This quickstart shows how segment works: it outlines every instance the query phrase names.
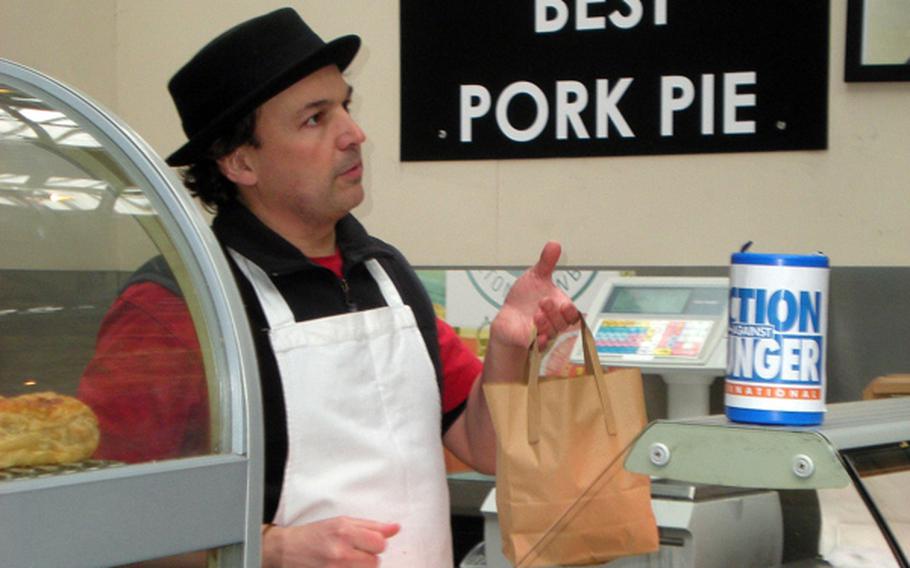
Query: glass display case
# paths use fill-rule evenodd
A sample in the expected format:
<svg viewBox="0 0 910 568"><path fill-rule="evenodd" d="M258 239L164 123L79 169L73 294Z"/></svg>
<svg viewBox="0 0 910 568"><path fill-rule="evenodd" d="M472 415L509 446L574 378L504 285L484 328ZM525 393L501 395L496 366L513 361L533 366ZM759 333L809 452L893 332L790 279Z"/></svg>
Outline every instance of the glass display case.
<svg viewBox="0 0 910 568"><path fill-rule="evenodd" d="M687 420L653 422L639 437L625 461L626 469L653 476L652 501L660 527L661 551L649 557L623 560L620 566L695 566L699 568L760 566L880 568L907 567L910 538L910 397L830 404L822 427L765 427L728 422L723 415Z"/></svg>
<svg viewBox="0 0 910 568"><path fill-rule="evenodd" d="M5 566L115 566L180 555L184 566L258 566L262 491L258 374L247 322L230 270L200 211L168 167L134 132L87 98L48 77L10 61L0 60L0 562Z"/></svg>

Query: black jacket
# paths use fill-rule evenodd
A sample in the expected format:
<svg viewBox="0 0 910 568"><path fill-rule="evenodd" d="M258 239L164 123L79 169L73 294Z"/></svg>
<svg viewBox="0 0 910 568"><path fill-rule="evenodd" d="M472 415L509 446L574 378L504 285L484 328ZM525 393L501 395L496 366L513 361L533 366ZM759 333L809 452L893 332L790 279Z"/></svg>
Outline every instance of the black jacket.
<svg viewBox="0 0 910 568"><path fill-rule="evenodd" d="M242 205L234 205L220 209L212 227L222 246L233 249L260 266L269 276L290 307L297 322L337 315L349 311L364 310L386 306L380 290L366 268L365 260L375 258L392 279L404 302L412 308L435 369L440 390L443 383L435 314L431 300L413 269L400 252L390 245L369 235L361 224L350 214L336 225L336 237L343 259L343 276L347 289L334 273L310 260L292 245L267 227ZM284 400L277 363L269 341L267 321L253 289L231 258L227 254L249 317L258 358L262 392L265 429L265 501L264 518L267 523L273 519L280 497L288 446ZM463 405L443 416L443 431L454 421L463 409Z"/></svg>

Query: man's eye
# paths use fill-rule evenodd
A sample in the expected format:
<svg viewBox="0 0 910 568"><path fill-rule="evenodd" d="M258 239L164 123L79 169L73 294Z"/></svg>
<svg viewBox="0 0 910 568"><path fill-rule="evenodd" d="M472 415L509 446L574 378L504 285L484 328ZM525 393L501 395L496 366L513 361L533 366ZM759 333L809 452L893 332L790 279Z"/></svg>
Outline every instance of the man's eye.
<svg viewBox="0 0 910 568"><path fill-rule="evenodd" d="M304 121L303 126L309 127L318 125L321 121L322 117L322 113L318 113L308 118Z"/></svg>

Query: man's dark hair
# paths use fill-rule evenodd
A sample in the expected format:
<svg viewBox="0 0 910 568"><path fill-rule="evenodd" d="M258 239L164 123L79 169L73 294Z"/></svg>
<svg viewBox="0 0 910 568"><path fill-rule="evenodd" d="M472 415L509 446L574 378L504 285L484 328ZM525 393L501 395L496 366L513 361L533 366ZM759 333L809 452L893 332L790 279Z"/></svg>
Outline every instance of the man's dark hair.
<svg viewBox="0 0 910 568"><path fill-rule="evenodd" d="M215 140L210 147L205 157L190 165L181 172L183 183L194 197L198 197L209 210L216 211L221 207L237 200L237 189L234 183L224 176L218 167L217 160L229 154L237 148L246 144L259 148L259 142L255 136L256 116L256 110L249 113L236 122L231 130Z"/></svg>

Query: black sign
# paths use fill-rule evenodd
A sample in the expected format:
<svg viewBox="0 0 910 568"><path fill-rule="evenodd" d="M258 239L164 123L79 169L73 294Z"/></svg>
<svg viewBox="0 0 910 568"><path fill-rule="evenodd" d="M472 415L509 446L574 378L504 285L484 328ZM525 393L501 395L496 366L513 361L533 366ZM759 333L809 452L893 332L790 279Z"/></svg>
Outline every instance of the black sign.
<svg viewBox="0 0 910 568"><path fill-rule="evenodd" d="M829 0L484 0L401 0L401 160L493 159L817 149L827 146L827 115Z"/></svg>

